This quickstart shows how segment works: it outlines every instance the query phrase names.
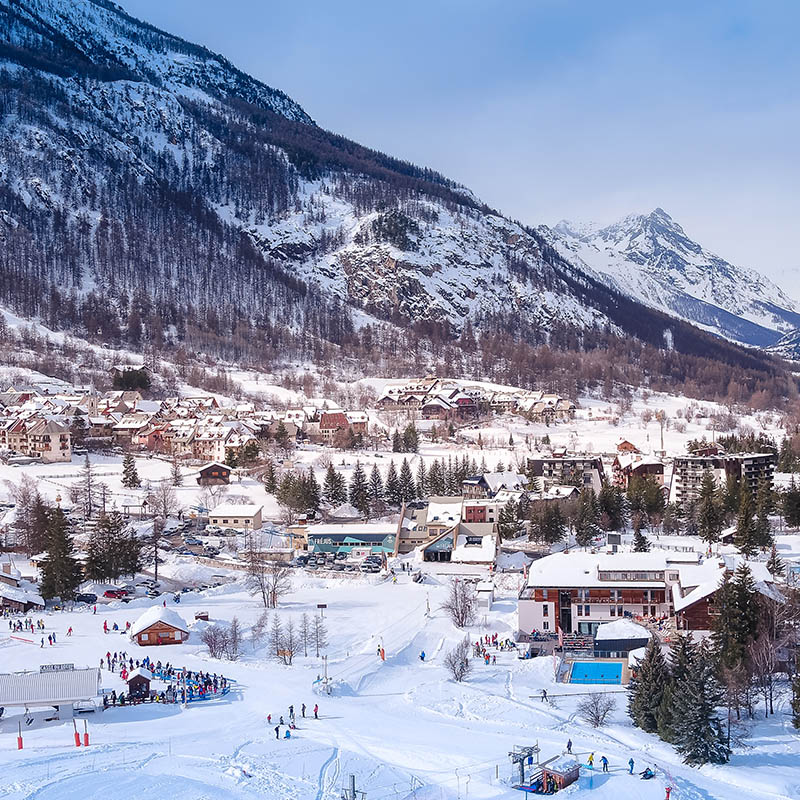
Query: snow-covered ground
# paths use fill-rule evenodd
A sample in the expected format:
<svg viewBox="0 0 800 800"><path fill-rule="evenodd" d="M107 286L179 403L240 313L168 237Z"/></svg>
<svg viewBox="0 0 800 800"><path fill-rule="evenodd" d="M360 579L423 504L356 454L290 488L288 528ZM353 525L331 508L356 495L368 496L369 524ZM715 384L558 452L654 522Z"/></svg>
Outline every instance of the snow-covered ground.
<svg viewBox="0 0 800 800"><path fill-rule="evenodd" d="M47 631L57 631L58 644L46 649L0 634L3 671L33 669L50 662L95 667L106 652L125 650L135 658L150 657L225 675L237 681L230 695L205 703L127 707L87 715L92 746L75 749L71 722L35 722L23 728L24 750L17 752L14 710L0 724L0 762L3 766L2 796L11 800L128 800L132 797L155 796L184 800L248 798L334 800L351 772L369 800L396 798L508 798L518 796L506 783L512 772L507 754L516 745L539 744L543 758L561 753L569 739L583 764L590 752L608 757L612 771L605 776L582 768L580 783L565 794L600 798L661 800L668 784L677 800L750 797L756 800L797 797L800 793L800 739L790 726L784 696L773 719L754 723L750 749L737 750L729 766L692 769L684 766L665 744L632 728L625 715L625 694L618 694L613 723L601 731L590 728L575 715L580 687L554 683L552 659L518 660L513 652L497 652L497 665L487 666L475 659L473 673L463 685L454 683L443 665L444 655L462 636L439 609L447 588L435 583L415 584L402 575L397 585L324 580L297 575L294 590L274 613L285 623L325 602L329 632L328 671L336 687L332 697L315 693L314 682L325 666L312 654L287 667L269 659L265 645L255 648L248 642L240 662L215 661L208 656L194 633L186 644L167 648L140 648L119 634L103 634L103 622L132 623L150 600L135 600L136 608L115 603L93 615L88 610L45 615ZM175 609L189 622L197 610L209 611L212 620L230 620L235 614L248 629L263 610L241 585L235 584L187 596ZM471 640L486 632L511 635L516 625L513 597L499 597L484 624L469 631ZM301 718L291 740L278 740L265 715L287 718L290 703L298 713L304 702L309 711L319 702L320 720ZM655 766L659 776L648 783L625 773L631 755L638 770ZM118 675L102 671L103 689L124 688ZM539 700L540 689L547 688L551 703ZM382 644L387 658L383 663L376 652Z"/></svg>

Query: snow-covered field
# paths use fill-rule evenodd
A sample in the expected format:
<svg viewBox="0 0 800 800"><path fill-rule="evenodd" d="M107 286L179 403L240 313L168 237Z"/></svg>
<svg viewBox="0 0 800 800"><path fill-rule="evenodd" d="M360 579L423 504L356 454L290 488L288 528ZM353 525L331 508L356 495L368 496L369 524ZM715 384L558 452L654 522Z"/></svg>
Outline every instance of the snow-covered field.
<svg viewBox="0 0 800 800"><path fill-rule="evenodd" d="M632 728L624 714L625 694L618 694L613 723L602 731L590 728L575 715L580 687L553 683L552 659L518 660L513 652L497 652L497 665L487 666L475 659L472 676L463 684L454 684L443 664L444 655L462 636L439 609L447 588L436 583L415 584L402 575L397 585L325 580L298 575L294 588L275 612L284 623L326 602L325 618L329 628L328 671L336 687L333 696L316 694L313 683L325 665L311 653L288 667L269 659L265 645L254 649L249 641L239 662L212 661L194 633L186 645L143 649L119 634L103 634L103 622L131 623L150 600L135 600L136 608L115 603L97 611L51 613L44 617L48 631L57 631L58 644L45 649L0 634L2 671L36 669L47 662L94 666L106 652L125 650L135 659L145 656L233 677L236 689L223 698L188 705L148 705L113 709L87 716L92 745L75 749L71 722L35 722L23 728L24 750L16 750L17 724L10 709L0 726L0 762L3 768L1 796L10 800L118 800L154 795L185 800L250 798L332 800L352 773L369 800L396 798L507 798L519 796L507 783L512 771L507 754L516 745L539 744L543 759L562 752L568 739L584 764L590 752L609 757L611 772L605 775L582 768L580 783L566 791L567 796L661 800L669 784L676 800L749 797L759 800L800 796L800 740L789 724L785 696L774 719L754 724L749 749L737 749L730 766L689 769L663 743ZM262 611L242 585L234 584L198 594L188 593L175 609L189 622L197 610L208 610L212 620L230 620L235 614L248 629ZM515 628L515 601L501 596L483 624L468 631L472 640L487 632L510 636ZM319 702L320 720L301 718L291 740L277 739L265 716L287 718L290 703L298 713L303 702L309 711ZM625 773L631 755L638 770L655 765L658 777L647 783ZM102 688L124 688L118 675L103 670ZM540 702L540 689L547 688L552 702ZM376 653L382 644L387 658L383 663Z"/></svg>

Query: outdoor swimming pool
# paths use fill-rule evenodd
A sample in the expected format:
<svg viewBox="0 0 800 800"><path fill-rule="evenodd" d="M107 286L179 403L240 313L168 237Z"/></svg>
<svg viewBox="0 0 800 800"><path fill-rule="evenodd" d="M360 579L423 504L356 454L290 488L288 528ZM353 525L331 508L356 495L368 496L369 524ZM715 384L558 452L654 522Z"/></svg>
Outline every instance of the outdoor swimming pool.
<svg viewBox="0 0 800 800"><path fill-rule="evenodd" d="M607 662L603 661L593 662L573 661L570 677L570 683L579 684L622 684L622 664L618 662Z"/></svg>

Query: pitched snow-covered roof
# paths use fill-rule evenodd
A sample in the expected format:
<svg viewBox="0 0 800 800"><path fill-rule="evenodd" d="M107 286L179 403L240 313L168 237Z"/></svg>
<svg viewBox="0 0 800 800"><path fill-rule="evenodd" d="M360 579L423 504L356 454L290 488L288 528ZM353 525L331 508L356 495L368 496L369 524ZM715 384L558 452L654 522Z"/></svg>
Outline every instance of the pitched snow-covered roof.
<svg viewBox="0 0 800 800"><path fill-rule="evenodd" d="M37 592L20 587L15 586L11 586L0 581L0 597L12 601L20 603L32 603L36 605L44 607L45 603L41 596Z"/></svg>
<svg viewBox="0 0 800 800"><path fill-rule="evenodd" d="M151 607L140 616L133 624L129 632L129 636L133 637L145 630L158 623L163 623L183 632L188 633L188 627L186 622L173 610L160 605L156 605Z"/></svg>
<svg viewBox="0 0 800 800"><path fill-rule="evenodd" d="M152 672L144 667L138 667L132 671L128 675L128 681L136 677L141 677L149 681L153 681L153 676Z"/></svg>
<svg viewBox="0 0 800 800"><path fill-rule="evenodd" d="M599 571L648 572L663 572L667 567L668 557L665 551L644 553L628 552L612 554L597 554L573 551L568 553L556 553L534 561L529 568L528 585L533 587L562 586L587 587L608 587L610 582L599 579ZM624 582L625 586L631 588L648 588L663 584L663 575L656 579L643 578Z"/></svg>

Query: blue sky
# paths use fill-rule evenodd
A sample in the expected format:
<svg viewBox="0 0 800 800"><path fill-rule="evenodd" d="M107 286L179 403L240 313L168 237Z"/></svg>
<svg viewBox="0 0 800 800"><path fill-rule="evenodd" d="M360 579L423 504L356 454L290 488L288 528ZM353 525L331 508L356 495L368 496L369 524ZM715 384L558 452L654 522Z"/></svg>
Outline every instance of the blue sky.
<svg viewBox="0 0 800 800"><path fill-rule="evenodd" d="M609 222L628 213L663 207L695 238L731 261L761 270L800 297L800 256L793 242L800 210L800 49L796 44L800 5L796 0L655 3L614 1L517 0L407 0L403 3L228 0L121 0L131 14L225 55L237 66L295 98L319 124L386 152L432 167L468 185L489 204L529 224L554 223L563 218Z"/></svg>

